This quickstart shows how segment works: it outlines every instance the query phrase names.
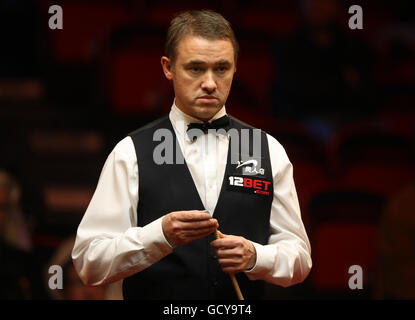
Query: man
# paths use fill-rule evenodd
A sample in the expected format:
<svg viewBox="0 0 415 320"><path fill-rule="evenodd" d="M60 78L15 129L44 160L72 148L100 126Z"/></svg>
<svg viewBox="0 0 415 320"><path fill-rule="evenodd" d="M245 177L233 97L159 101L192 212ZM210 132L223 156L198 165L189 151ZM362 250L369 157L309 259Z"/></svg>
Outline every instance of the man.
<svg viewBox="0 0 415 320"><path fill-rule="evenodd" d="M229 23L220 15L211 11L189 11L181 14L172 20L167 36L165 56L160 59L166 79L172 81L175 97L171 111L168 115L134 132L117 144L104 165L96 191L78 229L76 241L72 255L76 268L82 280L89 285L100 285L123 279L122 287L124 298L149 299L194 299L237 298L228 274L236 274L245 298L261 298L263 294L263 280L284 287L303 281L311 268L310 245L303 225L292 175L292 167L282 146L266 133L260 132L259 141L251 139L234 149L236 138L212 129L199 136L189 136L186 127L204 129L221 127L241 133L252 128L226 115L225 103L229 94L238 56L238 45ZM170 132L174 138L171 142L174 153L185 160L175 159L174 163L161 163L156 155L160 145L159 132ZM256 147L261 153L254 158L247 158L247 153ZM213 233L219 227L220 239L215 240ZM236 152L236 158L245 161L231 162Z"/></svg>

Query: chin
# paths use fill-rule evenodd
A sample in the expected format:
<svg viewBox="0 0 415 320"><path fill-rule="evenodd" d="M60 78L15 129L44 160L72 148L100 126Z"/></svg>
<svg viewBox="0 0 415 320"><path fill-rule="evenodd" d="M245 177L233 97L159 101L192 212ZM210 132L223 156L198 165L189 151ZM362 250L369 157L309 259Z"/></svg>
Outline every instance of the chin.
<svg viewBox="0 0 415 320"><path fill-rule="evenodd" d="M200 119L204 120L208 120L212 118L221 108L221 106L219 106L216 104L214 105L198 105L196 109L194 111L195 116Z"/></svg>

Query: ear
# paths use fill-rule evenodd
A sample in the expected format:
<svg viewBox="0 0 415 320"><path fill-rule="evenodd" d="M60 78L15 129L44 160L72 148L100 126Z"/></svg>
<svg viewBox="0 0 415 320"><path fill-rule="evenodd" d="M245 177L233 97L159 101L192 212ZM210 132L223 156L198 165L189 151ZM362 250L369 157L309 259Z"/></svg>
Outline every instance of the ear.
<svg viewBox="0 0 415 320"><path fill-rule="evenodd" d="M172 80L174 75L172 66L171 61L168 57L163 56L161 59L161 63L163 70L163 71L165 75L168 80Z"/></svg>

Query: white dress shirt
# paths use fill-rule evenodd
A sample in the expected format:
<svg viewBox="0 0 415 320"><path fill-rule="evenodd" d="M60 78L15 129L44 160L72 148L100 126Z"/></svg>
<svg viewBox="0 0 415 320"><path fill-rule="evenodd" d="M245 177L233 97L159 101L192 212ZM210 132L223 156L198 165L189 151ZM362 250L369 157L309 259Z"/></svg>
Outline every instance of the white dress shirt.
<svg viewBox="0 0 415 320"><path fill-rule="evenodd" d="M162 217L142 227L137 227L137 204L139 200L138 185L138 167L134 144L129 136L118 143L108 157L102 170L96 190L77 231L76 241L72 253L74 264L83 282L89 285L101 285L117 281L117 285L113 286L111 297L121 296L121 280L150 266L172 252L172 248L165 238L162 229ZM274 192L270 216L270 237L267 245L262 245L252 242L256 249L257 257L255 266L245 273L252 280L260 279L284 287L301 282L307 277L312 265L310 244L302 220L293 177L293 168L283 147L271 136L267 134L270 154L274 187ZM173 103L169 116L185 160L205 208L213 213L220 193L226 166L229 138L224 134L208 133L191 142L186 132L188 122L202 122L185 114ZM226 114L225 106L210 120L214 120Z"/></svg>

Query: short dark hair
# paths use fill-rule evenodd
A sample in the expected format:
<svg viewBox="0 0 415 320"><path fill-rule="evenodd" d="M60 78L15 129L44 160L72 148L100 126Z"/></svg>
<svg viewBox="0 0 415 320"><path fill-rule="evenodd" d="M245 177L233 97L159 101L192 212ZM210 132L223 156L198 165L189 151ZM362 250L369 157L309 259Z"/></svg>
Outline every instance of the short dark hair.
<svg viewBox="0 0 415 320"><path fill-rule="evenodd" d="M179 13L171 22L167 34L165 45L165 54L173 63L177 57L177 47L179 42L184 36L189 35L198 36L210 40L230 39L233 47L235 62L236 64L239 52L239 45L229 22L220 14L211 10L190 10Z"/></svg>

